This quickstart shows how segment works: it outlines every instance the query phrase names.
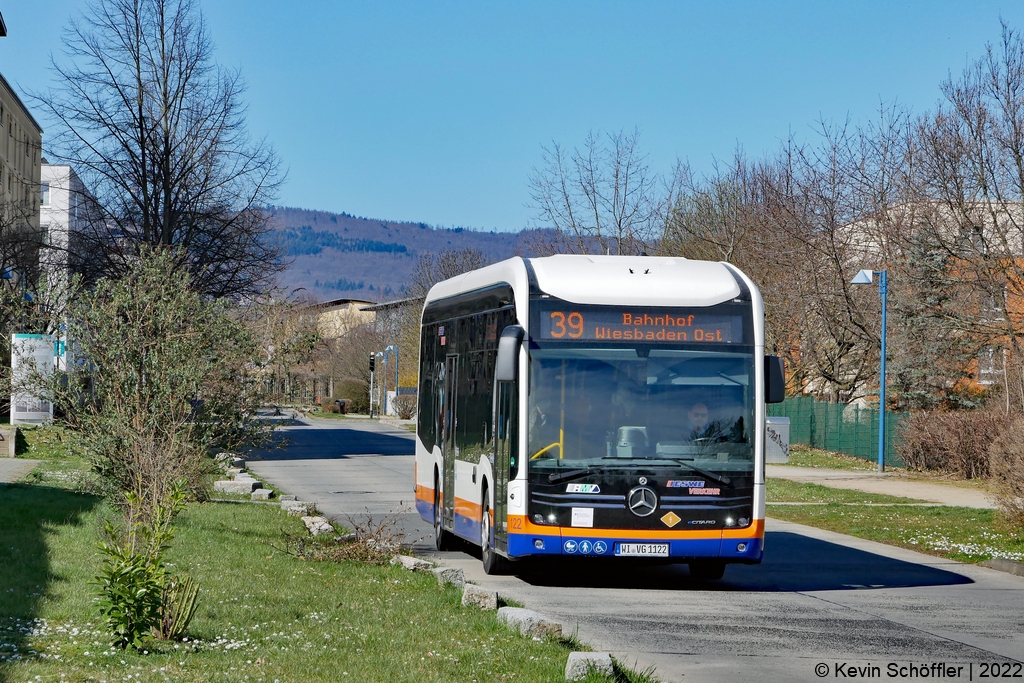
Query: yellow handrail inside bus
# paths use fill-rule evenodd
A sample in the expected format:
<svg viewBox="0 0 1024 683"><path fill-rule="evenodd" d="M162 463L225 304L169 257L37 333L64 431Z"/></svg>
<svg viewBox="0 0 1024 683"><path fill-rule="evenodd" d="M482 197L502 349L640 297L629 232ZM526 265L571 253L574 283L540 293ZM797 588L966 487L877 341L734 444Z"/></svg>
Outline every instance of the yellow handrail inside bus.
<svg viewBox="0 0 1024 683"><path fill-rule="evenodd" d="M538 458L546 452L556 447L559 449L559 460L563 457L564 430L560 429L559 432L559 440L548 445L537 452L530 457L531 460Z"/></svg>

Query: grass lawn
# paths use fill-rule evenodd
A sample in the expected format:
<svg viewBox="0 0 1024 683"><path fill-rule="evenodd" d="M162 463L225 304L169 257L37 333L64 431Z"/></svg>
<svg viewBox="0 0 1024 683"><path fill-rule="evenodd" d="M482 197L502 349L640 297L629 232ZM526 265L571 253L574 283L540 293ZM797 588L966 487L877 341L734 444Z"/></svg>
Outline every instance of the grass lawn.
<svg viewBox="0 0 1024 683"><path fill-rule="evenodd" d="M794 502L828 504L851 504L868 503L873 504L896 503L904 504L926 502L921 500L828 487L823 485L810 483L800 483L788 480L769 477L766 482L766 495L768 503L779 502Z"/></svg>
<svg viewBox="0 0 1024 683"><path fill-rule="evenodd" d="M792 444L790 448L788 465L805 467L835 469L871 471L877 470L877 463L868 461L857 457L810 447L802 444ZM899 469L888 466L887 469Z"/></svg>
<svg viewBox="0 0 1024 683"><path fill-rule="evenodd" d="M63 443L64 429L58 425L18 425L18 434L16 442L16 457L21 458L46 460L51 459L62 459L67 457L66 449Z"/></svg>
<svg viewBox="0 0 1024 683"><path fill-rule="evenodd" d="M1003 524L994 510L941 506L918 507L889 505L856 506L848 503L916 502L911 499L890 497L769 478L767 488L767 512L768 516L966 562L978 562L995 557L1024 561L1024 533L1012 531ZM772 505L781 501L814 502L818 505Z"/></svg>
<svg viewBox="0 0 1024 683"><path fill-rule="evenodd" d="M284 533L300 534L301 522L272 506L219 503L193 504L181 516L168 562L201 581L200 605L186 643L153 642L144 654L110 648L94 609L92 580L99 562L96 546L101 521L110 511L99 497L67 490L75 483L53 479L50 472L68 472L70 464L46 465L35 480L52 485L24 484L0 487L0 561L5 577L0 595L0 681L68 680L73 681L346 681L562 681L568 649L563 643L525 638L498 624L494 613L461 607L459 590L439 588L432 575L364 564L302 561L266 544L282 545Z"/></svg>

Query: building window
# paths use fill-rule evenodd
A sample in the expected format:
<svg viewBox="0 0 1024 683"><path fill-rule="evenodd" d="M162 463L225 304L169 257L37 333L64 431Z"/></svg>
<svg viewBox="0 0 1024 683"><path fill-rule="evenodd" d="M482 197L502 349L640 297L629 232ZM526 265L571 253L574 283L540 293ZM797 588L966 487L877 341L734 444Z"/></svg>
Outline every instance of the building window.
<svg viewBox="0 0 1024 683"><path fill-rule="evenodd" d="M40 200L42 206L50 206L50 187L49 183L41 183L40 188Z"/></svg>
<svg viewBox="0 0 1024 683"><path fill-rule="evenodd" d="M50 226L47 224L40 224L40 241L43 246L50 246Z"/></svg>

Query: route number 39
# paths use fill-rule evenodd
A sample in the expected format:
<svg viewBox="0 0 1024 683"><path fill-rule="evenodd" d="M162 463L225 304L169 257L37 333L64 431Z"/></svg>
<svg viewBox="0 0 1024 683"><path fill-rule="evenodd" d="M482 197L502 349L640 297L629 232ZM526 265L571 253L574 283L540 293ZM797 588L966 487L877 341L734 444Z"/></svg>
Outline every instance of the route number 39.
<svg viewBox="0 0 1024 683"><path fill-rule="evenodd" d="M578 312L572 312L567 315L559 311L555 311L550 313L552 323L551 336L557 339L567 337L577 339L583 336L584 329L584 320L582 314Z"/></svg>

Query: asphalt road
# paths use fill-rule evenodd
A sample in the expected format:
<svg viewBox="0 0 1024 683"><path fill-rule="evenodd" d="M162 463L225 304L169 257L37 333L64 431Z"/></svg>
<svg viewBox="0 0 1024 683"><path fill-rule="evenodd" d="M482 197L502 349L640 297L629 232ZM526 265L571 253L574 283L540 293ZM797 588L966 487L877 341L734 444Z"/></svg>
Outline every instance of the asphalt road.
<svg viewBox="0 0 1024 683"><path fill-rule="evenodd" d="M765 562L758 566L730 566L721 582L692 581L685 567L617 567L613 565L567 564L520 576L489 577L471 551L438 553L432 550L430 526L411 511L413 435L395 427L359 420L306 420L279 431L288 446L258 454L250 466L257 474L301 499L316 501L325 514L342 520L393 514L419 552L466 571L467 578L555 618L596 650L606 650L641 669L654 665L659 680L695 682L786 681L826 681L849 678L852 671L887 680L982 680L994 671L1008 680L1024 680L1024 601L1024 578L776 520L767 521Z"/></svg>

